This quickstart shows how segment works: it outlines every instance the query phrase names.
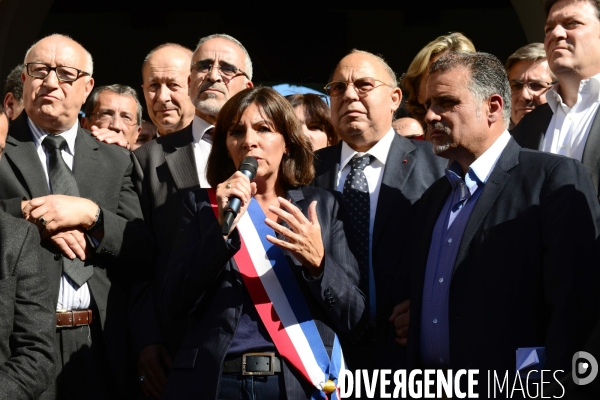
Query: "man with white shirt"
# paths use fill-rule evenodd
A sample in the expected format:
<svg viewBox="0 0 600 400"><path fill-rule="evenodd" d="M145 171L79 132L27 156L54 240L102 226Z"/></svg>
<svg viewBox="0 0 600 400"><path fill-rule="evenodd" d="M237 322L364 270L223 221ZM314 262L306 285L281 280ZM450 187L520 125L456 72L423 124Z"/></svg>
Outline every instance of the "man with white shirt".
<svg viewBox="0 0 600 400"><path fill-rule="evenodd" d="M527 375L530 369L548 371L542 377L542 384L555 383L556 397L573 398L555 382L571 369L571 358L585 343L598 319L600 278L594 244L600 229L600 209L591 180L580 162L568 158L521 148L508 133L511 100L510 87L503 66L495 56L484 53L449 53L430 66L425 105L428 111L425 118L436 154L449 159L446 175L434 183L422 196L412 228L414 237L402 261L411 265L411 321L408 340L409 368L448 370L475 369L480 371L474 391L484 397L492 385L490 371L511 381L518 372L528 392L541 378ZM507 390L499 389L494 398L512 398ZM437 398L452 398L456 392L442 395L438 386ZM528 357L540 360L532 366L523 361ZM550 388L545 388L544 395L550 397Z"/></svg>
<svg viewBox="0 0 600 400"><path fill-rule="evenodd" d="M195 114L191 124L181 130L158 138L141 147L134 153L137 160L135 183L146 221L155 235L157 244L154 282L142 282L133 289L131 323L135 351L139 352L137 364L141 387L146 395L159 398L166 381L165 370L169 368L171 360L175 355L185 334L185 322L172 320L156 299L154 290L160 288L166 273L169 259L184 211L182 193L188 189L209 187L205 174L206 165L211 147L211 132L218 112L228 99L245 88L252 87L252 65L249 55L241 43L229 35L217 34L201 38L188 65L189 76L187 84L189 88L189 99L195 108Z"/></svg>
<svg viewBox="0 0 600 400"><path fill-rule="evenodd" d="M593 0L549 0L544 4L547 15L544 45L549 66L559 83L546 93L547 105L541 105L522 119L512 133L519 144L526 148L537 149L574 158L582 162L590 174L597 194L600 188L600 120L597 116L600 100L600 2Z"/></svg>
<svg viewBox="0 0 600 400"><path fill-rule="evenodd" d="M409 140L396 134L392 126L393 115L401 100L401 92L397 84L396 75L381 57L364 51L354 50L339 62L326 89L331 98L331 121L342 140L338 145L325 148L316 153L316 176L313 185L343 192L346 205L345 227L350 246L361 267L361 288L367 297L368 311L363 317L365 332L357 343L343 343L344 353L349 369L401 368L405 366L404 352L394 341L394 329L389 320L395 302L408 299L408 286L392 287L396 274L404 276L408 270L397 262L402 251L403 243L412 233L409 223L412 205L430 185L443 174L444 161L434 155L429 142ZM363 190L353 190L362 184ZM356 214L357 208L365 211ZM359 199L358 205L352 199Z"/></svg>
<svg viewBox="0 0 600 400"><path fill-rule="evenodd" d="M141 209L131 179L134 164L126 149L97 142L89 132L79 126L78 113L94 85L92 56L79 44L66 36L55 34L40 40L29 49L25 57L25 69L22 75L24 111L10 127L4 156L0 161L0 208L16 217L26 219L39 228L44 249L46 278L56 305L56 382L42 395L41 399L102 399L127 398L127 322L126 310L127 296L125 286L131 277L144 274L151 256L142 250L152 246L151 236L143 224Z"/></svg>

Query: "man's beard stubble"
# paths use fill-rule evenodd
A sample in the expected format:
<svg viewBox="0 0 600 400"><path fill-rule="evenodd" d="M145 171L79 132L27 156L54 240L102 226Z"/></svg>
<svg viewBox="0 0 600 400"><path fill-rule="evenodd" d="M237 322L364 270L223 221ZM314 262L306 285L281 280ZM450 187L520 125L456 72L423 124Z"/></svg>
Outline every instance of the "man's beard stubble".
<svg viewBox="0 0 600 400"><path fill-rule="evenodd" d="M204 114L212 116L216 116L224 104L226 100L222 102L218 99L216 94L210 92L206 93L206 99L200 99L200 97L205 90L209 89L214 89L219 91L225 95L227 89L224 87L225 85L218 82L205 82L199 87L196 96L191 100L195 108L196 109Z"/></svg>
<svg viewBox="0 0 600 400"><path fill-rule="evenodd" d="M450 129L438 121L434 123L428 125L428 132L430 136L432 130L439 130L443 131L446 135L446 142L442 144L433 144L433 150L436 155L438 155L446 151L450 148L450 141L451 133Z"/></svg>

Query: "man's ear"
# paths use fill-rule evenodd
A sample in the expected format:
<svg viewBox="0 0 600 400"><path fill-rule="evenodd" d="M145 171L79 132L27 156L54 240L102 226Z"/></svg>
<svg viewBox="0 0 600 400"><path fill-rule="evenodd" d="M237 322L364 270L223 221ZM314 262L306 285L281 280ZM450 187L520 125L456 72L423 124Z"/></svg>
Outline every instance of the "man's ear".
<svg viewBox="0 0 600 400"><path fill-rule="evenodd" d="M88 81L85 83L86 87L85 89L85 93L84 104L87 99L87 98L93 89L94 85L95 82L93 78L90 77Z"/></svg>
<svg viewBox="0 0 600 400"><path fill-rule="evenodd" d="M392 103L392 113L393 113L397 110L401 103L402 97L402 92L400 88L396 87L395 89L394 87L390 94Z"/></svg>
<svg viewBox="0 0 600 400"><path fill-rule="evenodd" d="M504 105L503 97L498 94L494 94L487 100L488 116L487 114L489 123L494 123L498 121L502 121L503 120L502 116Z"/></svg>
<svg viewBox="0 0 600 400"><path fill-rule="evenodd" d="M3 104L5 111L6 116L8 117L9 121L13 119L14 106L15 100L13 95L11 92L7 93L4 99Z"/></svg>
<svg viewBox="0 0 600 400"><path fill-rule="evenodd" d="M89 130L91 130L89 118L86 116L81 119L81 124L82 128Z"/></svg>
<svg viewBox="0 0 600 400"><path fill-rule="evenodd" d="M255 87L254 86L254 85L252 81L248 80L246 84L246 89L251 88Z"/></svg>

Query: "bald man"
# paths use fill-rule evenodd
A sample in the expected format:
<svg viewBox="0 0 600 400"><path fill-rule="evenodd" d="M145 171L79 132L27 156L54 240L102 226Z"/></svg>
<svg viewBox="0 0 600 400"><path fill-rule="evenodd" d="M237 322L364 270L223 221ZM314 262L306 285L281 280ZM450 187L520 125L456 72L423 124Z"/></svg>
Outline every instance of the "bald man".
<svg viewBox="0 0 600 400"><path fill-rule="evenodd" d="M316 154L316 186L343 192L349 210L355 207L369 210L357 215L348 212L345 226L349 243L361 267L361 288L364 292L369 306L364 317L364 334L353 343L344 343L344 353L349 369L404 368L405 354L390 335L394 330L389 321L395 301L406 300L408 296L407 288L390 286L396 273L406 273L406 267L395 264L406 238L410 233L411 206L434 181L443 175L444 162L435 156L430 143L422 141L411 141L397 134L392 127L393 114L400 104L402 95L394 72L381 57L364 51L354 50L339 62L326 89L331 98L331 121L342 140L338 145L319 150ZM367 188L361 193L354 193L354 179L366 180ZM363 197L364 204L352 204L352 198ZM392 292L398 296L393 301ZM355 222L364 219L362 225Z"/></svg>
<svg viewBox="0 0 600 400"><path fill-rule="evenodd" d="M181 130L190 124L194 116L194 107L188 95L188 82L190 75L190 68L192 56L192 51L186 47L173 43L166 43L155 48L146 56L142 68L142 74L143 82L142 87L149 116L157 128L159 135L163 136Z"/></svg>
<svg viewBox="0 0 600 400"><path fill-rule="evenodd" d="M227 34L216 34L200 38L194 53L178 45L172 44L161 45L149 53L143 67L144 92L150 116L159 129L160 137L137 149L134 154L137 162L134 183L139 194L144 216L157 241L154 282L147 282L132 291L131 326L141 388L146 395L159 398L166 382L166 373L185 335L186 322L172 319L164 308L155 299L161 298L155 292L160 288L166 273L176 234L180 228L181 215L184 211L182 193L191 188L209 187L205 174L206 165L212 145L211 134L218 112L228 99L245 88L252 87L252 64L247 51L239 41ZM187 101L192 107L192 117L187 119ZM182 70L183 57L189 53L189 59ZM179 127L178 131L170 132Z"/></svg>
<svg viewBox="0 0 600 400"><path fill-rule="evenodd" d="M25 54L25 69L22 76L24 111L11 125L4 155L0 161L0 208L18 218L25 218L40 230L46 276L56 311L56 381L40 398L45 399L112 399L129 398L126 387L128 345L126 312L127 298L126 287L130 279L144 273L150 260L147 249L154 245L143 223L140 205L131 180L133 166L130 154L120 147L98 142L78 124L78 112L94 86L92 57L80 44L63 35L51 35L35 43Z"/></svg>

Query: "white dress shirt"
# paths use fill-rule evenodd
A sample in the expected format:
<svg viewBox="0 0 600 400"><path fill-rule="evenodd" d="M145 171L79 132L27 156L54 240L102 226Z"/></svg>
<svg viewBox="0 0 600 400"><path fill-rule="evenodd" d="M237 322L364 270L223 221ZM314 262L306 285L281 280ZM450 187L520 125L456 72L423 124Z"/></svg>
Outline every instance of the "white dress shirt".
<svg viewBox="0 0 600 400"><path fill-rule="evenodd" d="M193 143L194 154L195 158L197 171L201 188L209 188L210 186L206 178L206 168L208 159L212 146L212 138L205 133L214 126L206 121L195 115L192 123Z"/></svg>
<svg viewBox="0 0 600 400"><path fill-rule="evenodd" d="M357 154L360 156L368 154L374 157L371 163L365 167L364 172L369 188L370 212L369 237L369 286L370 314L373 318L376 314L376 294L372 260L373 230L382 178L390 147L394 137L397 133L391 127L384 137L375 145L365 153L358 153L349 146L346 142L342 142L340 162L340 170L338 174L337 187L337 191L343 193L343 189L346 178L351 169L349 162Z"/></svg>
<svg viewBox="0 0 600 400"><path fill-rule="evenodd" d="M573 107L566 106L560 95L556 90L558 86L551 88L546 95L547 102L553 111L553 115L543 140L541 150L552 153L567 156L581 161L590 129L600 103L600 74L580 82L577 101Z"/></svg>
<svg viewBox="0 0 600 400"><path fill-rule="evenodd" d="M89 308L90 302L90 292L87 283L78 288L76 284L63 273L61 279L58 298L57 310L61 311L68 310L85 309ZM28 123L33 135L33 140L44 171L50 192L52 192L50 185L48 173L49 167L49 153L41 143L49 133L39 128L28 118ZM67 142L67 147L60 153L68 167L72 170L75 150L75 143L79 125L77 121L76 124L68 130L60 134Z"/></svg>

